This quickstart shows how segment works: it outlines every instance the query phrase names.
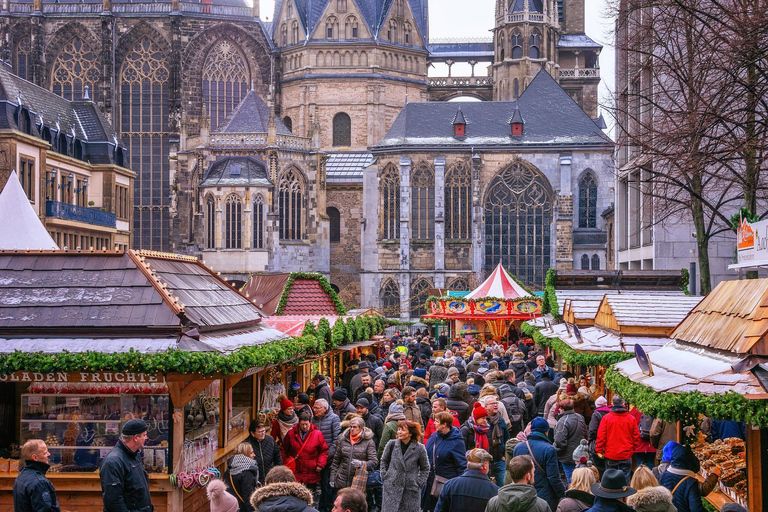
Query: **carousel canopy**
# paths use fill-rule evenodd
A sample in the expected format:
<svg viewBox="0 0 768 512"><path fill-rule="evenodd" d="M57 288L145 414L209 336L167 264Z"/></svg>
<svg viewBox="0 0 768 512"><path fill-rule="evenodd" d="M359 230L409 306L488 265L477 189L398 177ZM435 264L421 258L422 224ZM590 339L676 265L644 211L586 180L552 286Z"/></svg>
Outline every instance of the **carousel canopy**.
<svg viewBox="0 0 768 512"><path fill-rule="evenodd" d="M495 269L487 279L478 287L465 296L466 299L476 299L488 297L503 299L513 299L531 295L527 292L505 271L500 262Z"/></svg>

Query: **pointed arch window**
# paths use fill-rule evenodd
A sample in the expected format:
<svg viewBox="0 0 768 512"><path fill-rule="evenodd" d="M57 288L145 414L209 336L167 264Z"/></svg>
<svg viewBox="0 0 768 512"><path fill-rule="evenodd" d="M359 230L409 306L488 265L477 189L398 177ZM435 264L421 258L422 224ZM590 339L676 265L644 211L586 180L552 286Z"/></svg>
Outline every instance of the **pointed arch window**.
<svg viewBox="0 0 768 512"><path fill-rule="evenodd" d="M410 24L411 23L406 22L404 25L404 42L407 46L411 44L411 40L412 28Z"/></svg>
<svg viewBox="0 0 768 512"><path fill-rule="evenodd" d="M468 281L464 278L456 278L451 281L449 288L450 290L459 291L465 291L470 289Z"/></svg>
<svg viewBox="0 0 768 512"><path fill-rule="evenodd" d="M129 150L131 168L139 175L134 181L134 245L138 248L165 251L169 251L170 215L169 208L170 182L169 154L170 136L168 124L170 95L169 86L170 73L165 54L155 42L146 37L136 43L127 54L122 65L120 89L120 121L121 135Z"/></svg>
<svg viewBox="0 0 768 512"><path fill-rule="evenodd" d="M287 18L292 18L293 16L293 4L292 0L288 0L287 5Z"/></svg>
<svg viewBox="0 0 768 512"><path fill-rule="evenodd" d="M280 228L280 238L283 240L301 240L303 237L304 198L303 191L304 187L302 178L297 169L290 168L284 172L279 181L279 199L278 208Z"/></svg>
<svg viewBox="0 0 768 512"><path fill-rule="evenodd" d="M586 172L579 182L579 228L596 228L597 194L597 183L594 176L591 172Z"/></svg>
<svg viewBox="0 0 768 512"><path fill-rule="evenodd" d="M388 33L388 38L390 42L395 43L399 43L399 38L398 34L399 28L398 23L394 20L390 20L389 28Z"/></svg>
<svg viewBox="0 0 768 512"><path fill-rule="evenodd" d="M75 37L67 43L56 57L52 66L51 79L52 92L71 101L84 99L85 93L85 87L89 87L89 97L94 101L98 100L98 86L101 76L96 55L92 48L79 37Z"/></svg>
<svg viewBox="0 0 768 512"><path fill-rule="evenodd" d="M253 202L253 240L252 247L255 249L265 249L265 202L264 197L260 194L255 194Z"/></svg>
<svg viewBox="0 0 768 512"><path fill-rule="evenodd" d="M400 175L399 171L395 165L390 163L386 165L379 177L380 185L380 206L379 210L381 213L380 223L381 229L381 238L384 240L395 240L400 238Z"/></svg>
<svg viewBox="0 0 768 512"><path fill-rule="evenodd" d="M291 43L294 44L298 44L299 42L299 30L298 21L294 20L292 23L291 32L292 36L291 39Z"/></svg>
<svg viewBox="0 0 768 512"><path fill-rule="evenodd" d="M212 130L216 129L239 104L248 93L251 76L245 57L238 47L231 40L225 39L217 42L209 52L203 70L203 83L202 87L203 99L207 106Z"/></svg>
<svg viewBox="0 0 768 512"><path fill-rule="evenodd" d="M521 33L516 29L512 34L510 39L511 53L511 59L521 59L523 55L523 38Z"/></svg>
<svg viewBox="0 0 768 512"><path fill-rule="evenodd" d="M581 270L589 270L590 268L590 259L588 255L584 254L581 258Z"/></svg>
<svg viewBox="0 0 768 512"><path fill-rule="evenodd" d="M226 198L225 213L225 245L226 249L242 249L242 199L237 194L231 194Z"/></svg>
<svg viewBox="0 0 768 512"><path fill-rule="evenodd" d="M432 285L427 279L420 279L415 281L411 288L411 302L410 306L411 310L411 317L420 317L426 313L426 301L429 296L429 291Z"/></svg>
<svg viewBox="0 0 768 512"><path fill-rule="evenodd" d="M283 23L280 28L280 44L285 47L288 43L288 32L286 23Z"/></svg>
<svg viewBox="0 0 768 512"><path fill-rule="evenodd" d="M288 116L285 116L283 119L283 123L288 130L292 133L293 133L292 119Z"/></svg>
<svg viewBox="0 0 768 512"><path fill-rule="evenodd" d="M458 162L449 169L445 178L445 209L446 215L445 234L448 239L469 239L471 235L472 214L471 209L471 176L468 164L464 162Z"/></svg>
<svg viewBox="0 0 768 512"><path fill-rule="evenodd" d="M503 42L500 39L497 46L497 51L499 59L499 61L504 61L505 57L505 50Z"/></svg>
<svg viewBox="0 0 768 512"><path fill-rule="evenodd" d="M531 59L538 59L540 55L540 51L541 37L539 31L536 29L534 29L531 34L529 40L529 55Z"/></svg>
<svg viewBox="0 0 768 512"><path fill-rule="evenodd" d="M405 9L404 8L404 0L396 0L396 8L397 16L401 17L404 16Z"/></svg>
<svg viewBox="0 0 768 512"><path fill-rule="evenodd" d="M598 255L594 254L592 257L592 264L591 269L594 270L600 270L600 259Z"/></svg>
<svg viewBox="0 0 768 512"><path fill-rule="evenodd" d="M396 282L392 279L387 279L382 287L380 292L382 308L382 312L386 318L397 318L400 314L400 297L399 288Z"/></svg>
<svg viewBox="0 0 768 512"><path fill-rule="evenodd" d="M431 169L425 165L422 165L413 172L411 178L411 234L413 239L419 239L426 240L434 238L434 175Z"/></svg>
<svg viewBox="0 0 768 512"><path fill-rule="evenodd" d="M338 35L339 25L338 19L334 16L329 16L326 20L326 39L333 40L338 39Z"/></svg>
<svg viewBox="0 0 768 512"><path fill-rule="evenodd" d="M214 197L210 195L206 198L205 211L205 247L208 249L215 249L216 219L216 206Z"/></svg>
<svg viewBox="0 0 768 512"><path fill-rule="evenodd" d="M359 24L357 18L354 16L348 16L345 20L345 39L357 39L359 36Z"/></svg>
<svg viewBox="0 0 768 512"><path fill-rule="evenodd" d="M333 117L333 146L351 146L351 120L349 115L343 112L340 112Z"/></svg>
<svg viewBox="0 0 768 512"><path fill-rule="evenodd" d="M16 46L15 65L15 69L16 75L26 80L31 80L31 40L30 36L25 36L21 38Z"/></svg>

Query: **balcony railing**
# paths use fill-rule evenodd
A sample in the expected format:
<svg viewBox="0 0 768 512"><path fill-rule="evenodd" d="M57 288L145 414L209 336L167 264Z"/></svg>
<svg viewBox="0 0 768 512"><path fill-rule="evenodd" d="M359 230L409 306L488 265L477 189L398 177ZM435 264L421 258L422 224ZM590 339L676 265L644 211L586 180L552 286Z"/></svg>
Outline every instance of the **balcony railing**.
<svg viewBox="0 0 768 512"><path fill-rule="evenodd" d="M207 14L226 17L240 17L253 18L253 11L251 7L244 7L180 2L180 12L194 14ZM172 12L172 2L162 2L140 1L133 3L114 3L111 8L113 13L118 14L167 14ZM100 14L103 8L102 3L47 3L42 6L44 14ZM32 3L11 3L10 12L14 14L31 14L33 7Z"/></svg>
<svg viewBox="0 0 768 512"><path fill-rule="evenodd" d="M509 13L508 16L508 22L520 22L524 21L539 22L544 22L544 15L539 13Z"/></svg>
<svg viewBox="0 0 768 512"><path fill-rule="evenodd" d="M428 81L430 87L490 87L493 85L493 78L486 76L480 76L478 77L441 77L429 78Z"/></svg>
<svg viewBox="0 0 768 512"><path fill-rule="evenodd" d="M112 228L116 228L116 214L93 208L88 208L58 201L46 201L46 216L64 220L82 222Z"/></svg>
<svg viewBox="0 0 768 512"><path fill-rule="evenodd" d="M560 78L600 78L600 72L599 68L560 68L559 73Z"/></svg>
<svg viewBox="0 0 768 512"><path fill-rule="evenodd" d="M268 144L268 137L266 133L249 134L225 133L220 134L215 134L211 136L211 145L218 147L229 147L233 148L248 147L266 147ZM311 142L310 138L287 135L277 135L276 140L276 146L281 149L290 150L309 150Z"/></svg>

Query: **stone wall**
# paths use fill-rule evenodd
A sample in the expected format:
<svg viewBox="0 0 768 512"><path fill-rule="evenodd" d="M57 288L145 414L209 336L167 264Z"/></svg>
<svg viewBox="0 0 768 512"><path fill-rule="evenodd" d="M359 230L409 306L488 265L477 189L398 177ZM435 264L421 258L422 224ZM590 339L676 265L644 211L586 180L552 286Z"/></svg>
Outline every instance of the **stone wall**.
<svg viewBox="0 0 768 512"><path fill-rule="evenodd" d="M340 214L340 241L330 243L330 282L339 287L339 296L346 305L360 306L361 240L361 222L363 218L362 199L362 186L335 186L327 191L327 207L333 207L338 209Z"/></svg>

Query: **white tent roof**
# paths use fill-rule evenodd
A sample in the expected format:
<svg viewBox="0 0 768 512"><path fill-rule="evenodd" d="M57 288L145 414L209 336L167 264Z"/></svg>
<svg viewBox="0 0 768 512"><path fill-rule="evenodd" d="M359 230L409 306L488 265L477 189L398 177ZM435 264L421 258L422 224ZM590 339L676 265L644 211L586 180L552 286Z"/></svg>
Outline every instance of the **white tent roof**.
<svg viewBox="0 0 768 512"><path fill-rule="evenodd" d="M512 299L529 295L506 271L500 262L495 269L487 279L478 287L467 295L465 298L472 299L491 297L501 299Z"/></svg>
<svg viewBox="0 0 768 512"><path fill-rule="evenodd" d="M59 248L47 231L35 212L19 182L16 172L12 171L10 176L0 195L0 240L0 250L35 250L39 249L50 250L58 250Z"/></svg>

